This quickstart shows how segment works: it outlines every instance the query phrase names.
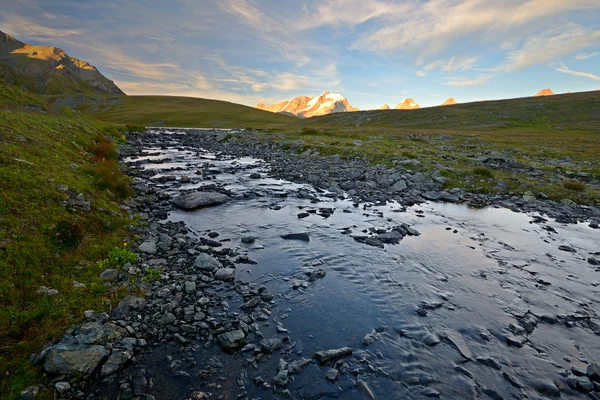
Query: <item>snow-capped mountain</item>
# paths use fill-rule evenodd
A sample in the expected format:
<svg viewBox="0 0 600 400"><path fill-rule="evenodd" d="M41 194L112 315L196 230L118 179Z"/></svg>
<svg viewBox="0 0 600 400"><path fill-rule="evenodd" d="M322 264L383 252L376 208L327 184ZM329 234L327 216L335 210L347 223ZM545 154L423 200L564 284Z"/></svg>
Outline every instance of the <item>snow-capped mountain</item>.
<svg viewBox="0 0 600 400"><path fill-rule="evenodd" d="M395 108L396 109L407 110L411 110L420 108L420 106L411 98L406 98L403 102L399 103Z"/></svg>
<svg viewBox="0 0 600 400"><path fill-rule="evenodd" d="M260 102L257 106L258 109L279 113L284 113L304 118L308 118L314 116L318 116L341 112L358 111L360 109L351 106L346 98L340 94L326 92L316 97L299 96L293 99L284 101L273 105L266 105Z"/></svg>
<svg viewBox="0 0 600 400"><path fill-rule="evenodd" d="M537 93L534 97L547 96L555 95L551 89L547 88L546 88Z"/></svg>
<svg viewBox="0 0 600 400"><path fill-rule="evenodd" d="M450 97L443 103L440 105L444 106L458 104L453 97Z"/></svg>
<svg viewBox="0 0 600 400"><path fill-rule="evenodd" d="M390 108L388 104L384 104L384 105L377 109L380 110L389 110Z"/></svg>

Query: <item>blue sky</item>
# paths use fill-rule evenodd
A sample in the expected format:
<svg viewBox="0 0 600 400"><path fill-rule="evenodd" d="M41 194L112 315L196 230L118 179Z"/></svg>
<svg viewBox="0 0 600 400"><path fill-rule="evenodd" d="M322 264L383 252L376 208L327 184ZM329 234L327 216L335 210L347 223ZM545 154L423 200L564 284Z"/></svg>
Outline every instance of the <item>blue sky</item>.
<svg viewBox="0 0 600 400"><path fill-rule="evenodd" d="M343 93L353 105L362 109L376 108L387 102L392 107L409 96L422 106L434 106L451 96L460 102L529 96L547 87L558 93L600 89L600 0L592 0L204 0L11 0L2 5L0 29L27 43L52 45L65 49L69 55L89 61L129 94L170 94L220 99L253 106L259 102L272 103L300 95L317 95L325 91Z"/></svg>

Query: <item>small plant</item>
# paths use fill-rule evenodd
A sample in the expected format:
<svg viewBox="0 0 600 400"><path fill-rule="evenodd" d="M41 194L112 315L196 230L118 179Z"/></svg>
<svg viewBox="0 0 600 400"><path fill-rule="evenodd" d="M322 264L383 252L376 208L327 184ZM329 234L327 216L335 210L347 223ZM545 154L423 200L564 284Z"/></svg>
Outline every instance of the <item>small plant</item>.
<svg viewBox="0 0 600 400"><path fill-rule="evenodd" d="M301 130L301 135L318 135L320 132L317 130L313 128L303 127Z"/></svg>
<svg viewBox="0 0 600 400"><path fill-rule="evenodd" d="M493 178L494 176L493 172L489 169L484 167L476 167L473 169L473 173L476 175L483 176L481 177Z"/></svg>
<svg viewBox="0 0 600 400"><path fill-rule="evenodd" d="M127 140L125 135L121 135L116 138L116 143L117 145L121 145L127 143Z"/></svg>
<svg viewBox="0 0 600 400"><path fill-rule="evenodd" d="M564 180L563 183L563 187L566 189L576 191L583 191L585 188L585 184L582 182L572 181L568 180Z"/></svg>
<svg viewBox="0 0 600 400"><path fill-rule="evenodd" d="M62 220L56 225L55 232L55 237L60 246L66 249L73 249L79 247L80 243L84 240L85 230L82 222L78 220Z"/></svg>
<svg viewBox="0 0 600 400"><path fill-rule="evenodd" d="M154 281L160 279L162 274L164 273L164 268L162 267L157 267L159 268L152 269L148 269L146 272L146 276L144 277L144 281L149 282Z"/></svg>
<svg viewBox="0 0 600 400"><path fill-rule="evenodd" d="M105 259L98 262L97 265L100 268L106 269L111 268L122 268L125 264L134 262L138 260L138 255L124 248L116 247L108 253L108 258Z"/></svg>

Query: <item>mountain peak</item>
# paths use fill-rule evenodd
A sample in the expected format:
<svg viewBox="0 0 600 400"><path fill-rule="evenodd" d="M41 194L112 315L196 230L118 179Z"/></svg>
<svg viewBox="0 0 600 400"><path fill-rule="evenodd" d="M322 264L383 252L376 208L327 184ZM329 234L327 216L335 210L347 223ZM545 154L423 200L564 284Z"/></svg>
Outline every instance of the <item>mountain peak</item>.
<svg viewBox="0 0 600 400"><path fill-rule="evenodd" d="M399 103L395 108L396 109L407 110L411 110L420 108L420 106L411 98L406 98L403 102Z"/></svg>
<svg viewBox="0 0 600 400"><path fill-rule="evenodd" d="M537 93L534 97L545 96L549 96L554 95L553 91L551 90L552 89L546 88Z"/></svg>
<svg viewBox="0 0 600 400"><path fill-rule="evenodd" d="M388 104L385 104L378 109L380 110L389 110L390 108Z"/></svg>
<svg viewBox="0 0 600 400"><path fill-rule="evenodd" d="M453 97L450 97L443 103L440 105L444 106L458 104Z"/></svg>
<svg viewBox="0 0 600 400"><path fill-rule="evenodd" d="M59 48L50 46L37 46L24 43L5 33L0 31L0 77L9 83L17 83L25 89L44 94L59 94L75 92L80 93L99 92L114 95L125 95L112 81L105 77L94 67L85 61L68 56L65 51Z"/></svg>
<svg viewBox="0 0 600 400"><path fill-rule="evenodd" d="M271 105L266 105L262 103L257 104L257 108L278 113L285 113L301 117L306 118L340 112L354 111L358 111L358 109L350 105L348 101L343 95L329 92L325 92L320 95L315 97L299 96L291 100L286 100L282 102Z"/></svg>

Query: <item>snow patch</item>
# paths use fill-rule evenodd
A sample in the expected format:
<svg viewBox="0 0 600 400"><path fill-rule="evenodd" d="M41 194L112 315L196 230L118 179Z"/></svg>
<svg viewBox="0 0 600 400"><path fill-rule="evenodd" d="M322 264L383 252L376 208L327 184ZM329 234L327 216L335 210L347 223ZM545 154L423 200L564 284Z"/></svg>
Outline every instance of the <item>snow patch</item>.
<svg viewBox="0 0 600 400"><path fill-rule="evenodd" d="M345 98L343 95L334 93L328 93L326 96L327 99L330 99L336 102L345 100Z"/></svg>

